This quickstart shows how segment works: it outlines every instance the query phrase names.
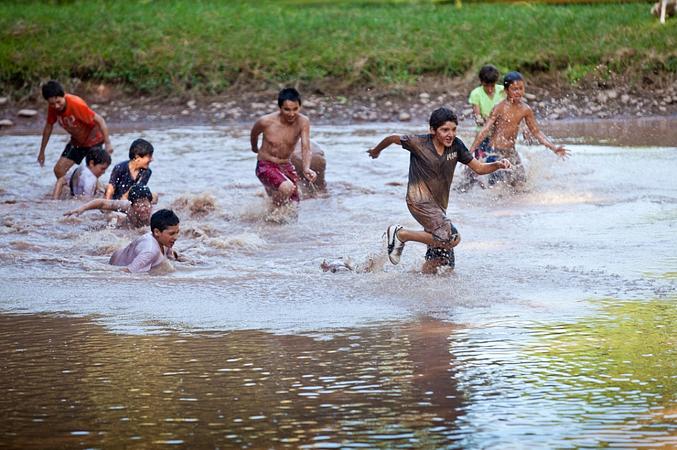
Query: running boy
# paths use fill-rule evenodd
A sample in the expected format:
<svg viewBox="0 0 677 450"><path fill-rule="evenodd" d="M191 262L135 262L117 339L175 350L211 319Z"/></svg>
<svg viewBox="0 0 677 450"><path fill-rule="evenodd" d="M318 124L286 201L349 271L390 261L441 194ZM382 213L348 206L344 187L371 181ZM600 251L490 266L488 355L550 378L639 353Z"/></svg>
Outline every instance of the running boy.
<svg viewBox="0 0 677 450"><path fill-rule="evenodd" d="M493 110L483 128L477 135L471 147L472 151L478 150L483 140L491 133L490 144L487 150L487 160L494 158L504 158L509 160L513 167L513 172L492 175L489 180L489 184L494 184L498 181L503 181L514 187L526 181L526 173L519 154L514 147L519 131L520 124L523 120L531 134L543 145L547 147L563 159L571 153L564 147L555 145L540 131L532 109L522 101L525 91L525 84L522 75L518 72L510 72L504 76L503 85L508 97L498 104Z"/></svg>
<svg viewBox="0 0 677 450"><path fill-rule="evenodd" d="M133 273L146 272L159 265L167 258L178 260L178 254L172 249L180 233L179 219L172 210L162 209L153 214L150 221L151 231L132 241L127 247L115 251L110 259L109 264L126 267L122 270Z"/></svg>
<svg viewBox="0 0 677 450"><path fill-rule="evenodd" d="M105 194L105 198L117 200L122 199L126 199L129 189L135 184L147 185L152 173L149 165L153 159L154 148L149 142L143 139L136 139L131 145L129 151L129 160L116 164L113 169Z"/></svg>
<svg viewBox="0 0 677 450"><path fill-rule="evenodd" d="M463 163L479 174L488 174L500 169L508 169L512 166L507 159L490 163L483 163L475 159L460 139L456 137L458 122L456 115L449 109L442 107L432 112L429 122L431 134L421 135L392 135L385 138L376 146L367 152L371 158L378 158L382 150L392 144L400 145L410 152L409 175L406 200L408 208L412 215L423 227L423 231L405 229L399 225L392 225L387 229L388 255L392 264L398 264L405 243L410 240L428 245L422 272L427 273L436 273L438 268L444 266L454 268L455 261L453 248L460 242L460 235L446 215L451 184L457 162Z"/></svg>
<svg viewBox="0 0 677 450"><path fill-rule="evenodd" d="M250 137L252 151L257 154L256 175L264 186L268 195L272 197L274 205L279 207L290 202L299 202L298 182L299 178L290 160L296 144L300 139L302 150L303 175L311 184L316 178L316 173L310 168L311 160L310 137L310 123L308 118L300 113L301 99L299 92L293 88L285 88L280 91L278 97L279 111L263 116L256 121L251 130ZM261 147L258 146L258 137L263 134Z"/></svg>
<svg viewBox="0 0 677 450"><path fill-rule="evenodd" d="M110 155L113 150L105 120L89 108L87 104L79 97L65 93L62 86L56 81L50 80L42 86L42 95L48 103L47 119L43 130L41 144L37 160L42 168L45 161L45 150L50 138L54 124L58 121L61 126L70 134L71 138L54 167L54 173L57 179L62 178L73 164L80 164L84 157L95 148L101 148L103 144Z"/></svg>
<svg viewBox="0 0 677 450"><path fill-rule="evenodd" d="M152 208L153 195L148 187L143 185L133 185L128 192L127 200L117 200L95 199L85 204L74 210L65 212L64 216L76 215L77 216L86 211L96 209L103 211L115 211L123 214L122 219L117 221L117 226L122 227L138 228L148 226L150 223Z"/></svg>
<svg viewBox="0 0 677 450"><path fill-rule="evenodd" d="M102 148L96 148L86 154L85 160L86 164L82 164L72 171L57 180L53 193L53 199L60 199L64 187L68 185L71 196L81 197L95 197L98 187L98 180L105 172L111 163L111 156Z"/></svg>

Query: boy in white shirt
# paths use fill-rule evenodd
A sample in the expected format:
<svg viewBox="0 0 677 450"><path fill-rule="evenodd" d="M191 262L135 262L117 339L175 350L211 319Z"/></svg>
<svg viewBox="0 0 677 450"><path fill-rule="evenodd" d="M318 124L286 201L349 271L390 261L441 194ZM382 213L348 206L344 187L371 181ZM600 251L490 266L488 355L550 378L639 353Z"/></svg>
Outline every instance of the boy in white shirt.
<svg viewBox="0 0 677 450"><path fill-rule="evenodd" d="M87 153L84 165L80 165L75 169L69 172L64 176L58 179L55 185L52 196L53 199L60 199L65 186L68 186L71 196L80 197L94 197L98 189L98 178L103 175L111 163L111 158L109 153L101 148L95 148Z"/></svg>
<svg viewBox="0 0 677 450"><path fill-rule="evenodd" d="M167 258L177 260L179 255L172 249L180 233L179 224L179 219L172 210L162 209L153 214L151 218L151 231L134 240L127 246L114 252L110 259L109 264L117 266L124 266L124 271L134 273L147 272L159 265Z"/></svg>

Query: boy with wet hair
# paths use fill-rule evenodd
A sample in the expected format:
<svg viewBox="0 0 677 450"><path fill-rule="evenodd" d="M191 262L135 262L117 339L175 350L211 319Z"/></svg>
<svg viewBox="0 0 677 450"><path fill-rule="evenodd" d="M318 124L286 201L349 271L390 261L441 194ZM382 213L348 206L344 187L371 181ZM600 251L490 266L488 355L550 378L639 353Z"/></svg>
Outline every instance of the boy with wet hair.
<svg viewBox="0 0 677 450"><path fill-rule="evenodd" d="M173 246L178 238L180 232L179 219L172 210L162 209L153 214L150 221L151 231L134 240L127 246L114 252L108 263L117 266L124 266L124 271L133 273L146 272L161 264L166 258L177 260L179 255L173 250Z"/></svg>
<svg viewBox="0 0 677 450"><path fill-rule="evenodd" d="M37 160L41 167L45 164L45 150L53 130L53 126L57 121L70 136L69 141L53 169L57 179L63 177L74 164L80 164L87 154L94 149L101 148L104 144L108 153L112 155L113 147L110 141L108 129L105 120L99 115L89 108L83 99L77 96L65 93L63 88L56 80L50 80L42 86L42 96L48 103L48 108L46 121L42 134L42 140Z"/></svg>
<svg viewBox="0 0 677 450"><path fill-rule="evenodd" d="M296 144L300 139L302 150L302 156L303 176L311 183L316 179L317 175L315 171L311 169L310 128L309 118L300 113L301 99L299 92L293 88L285 88L278 93L278 101L279 111L265 115L258 119L251 129L250 140L252 151L257 154L257 164L255 173L265 188L268 195L272 198L274 205L278 207L291 202L299 202L298 184L299 178L290 160ZM258 138L263 133L262 145L259 149Z"/></svg>
<svg viewBox="0 0 677 450"><path fill-rule="evenodd" d="M73 215L77 216L86 211L96 209L103 211L112 211L124 214L115 224L120 227L138 228L147 226L149 225L152 211L153 196L150 190L147 186L137 184L131 187L128 193L127 200L118 200L96 199L85 204L74 210L65 212L63 216L69 216Z"/></svg>
<svg viewBox="0 0 677 450"><path fill-rule="evenodd" d="M146 185L151 177L152 172L148 165L153 161L153 155L154 149L151 143L143 139L137 139L131 143L129 151L129 160L118 163L114 168L111 174L110 179L105 192L105 198L115 200L126 199L128 191L132 186L137 184Z"/></svg>
<svg viewBox="0 0 677 450"><path fill-rule="evenodd" d="M389 258L392 264L398 264L405 244L408 240L427 244L426 261L422 268L422 273L436 273L439 267L455 267L454 247L460 243L460 234L446 215L451 184L457 162L465 164L478 174L485 174L512 167L507 159L486 164L476 160L457 136L458 119L454 113L447 108L441 107L432 112L429 122L430 133L422 135L392 135L385 138L377 145L367 151L371 158L378 158L382 150L394 143L410 152L409 174L406 200L408 208L413 217L423 226L423 231L406 229L399 225L390 225L386 232Z"/></svg>
<svg viewBox="0 0 677 450"><path fill-rule="evenodd" d="M64 187L68 186L72 196L95 197L98 187L98 180L105 172L111 163L111 156L102 148L96 148L89 152L85 159L86 164L80 166L57 180L53 193L53 199L60 199Z"/></svg>
<svg viewBox="0 0 677 450"><path fill-rule="evenodd" d="M513 167L513 171L506 173L494 174L489 180L490 185L502 181L514 187L524 183L526 179L526 172L515 146L521 123L524 121L531 135L561 158L565 159L571 153L564 147L555 145L540 131L532 109L522 101L525 91L525 84L523 76L519 72L513 71L505 75L503 83L506 94L506 99L500 102L493 110L484 126L477 135L471 147L473 151L478 150L483 140L491 133L490 141L486 156L486 161L502 158L509 160Z"/></svg>

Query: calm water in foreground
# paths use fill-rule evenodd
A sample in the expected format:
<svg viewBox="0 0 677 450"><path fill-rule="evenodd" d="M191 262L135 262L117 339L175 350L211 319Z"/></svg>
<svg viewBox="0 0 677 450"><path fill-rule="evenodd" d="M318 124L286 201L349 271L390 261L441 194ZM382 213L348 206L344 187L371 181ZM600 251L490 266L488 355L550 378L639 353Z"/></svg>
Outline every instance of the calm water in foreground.
<svg viewBox="0 0 677 450"><path fill-rule="evenodd" d="M512 196L498 189L452 194L448 213L463 235L455 272L432 277L418 274L425 248L408 244L398 267L385 262L382 234L391 222L416 227L404 204L409 154L393 146L372 162L364 151L389 132L425 132L413 125L388 124L346 127L314 127L313 138L327 150L329 194L301 202L298 220L274 221L267 212L263 190L254 174L255 155L248 150L248 128L185 128L113 135L114 163L123 160L133 138L144 137L156 146L150 189L160 194L160 207L173 207L181 218L182 235L175 248L190 259L146 275L123 274L107 265L109 254L142 232L115 228L113 219L94 211L73 219L61 216L78 202L48 200L53 181L51 166L65 143L65 135L54 135L47 151L49 167L40 169L35 162L40 136L0 136L0 215L0 448L530 448L677 448L677 249L675 227L677 220L676 148L673 141L649 147L587 144L573 136L573 157L564 163L541 147L519 147L529 162L530 183L526 191ZM370 260L374 271L323 273L319 263L348 257L361 268ZM468 143L473 131L464 129L460 136Z"/></svg>

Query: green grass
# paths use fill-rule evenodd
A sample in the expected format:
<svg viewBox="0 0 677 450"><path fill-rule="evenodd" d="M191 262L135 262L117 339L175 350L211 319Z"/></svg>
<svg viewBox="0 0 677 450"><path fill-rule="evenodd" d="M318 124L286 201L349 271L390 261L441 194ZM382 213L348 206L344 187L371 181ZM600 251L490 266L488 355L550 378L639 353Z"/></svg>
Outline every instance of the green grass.
<svg viewBox="0 0 677 450"><path fill-rule="evenodd" d="M454 2L358 1L171 1L91 1L47 2L5 1L0 3L0 85L5 90L30 90L46 79L100 81L124 85L137 92L185 92L218 93L230 89L293 83L338 92L350 89L412 84L425 75L454 77L476 72L483 63L492 62L503 71L520 70L528 76L540 72L557 72L574 83L587 75L604 76L611 73L637 79L653 74L677 74L677 19L661 25L648 13L649 3L633 3L554 6L522 2L511 4L483 4L463 2L463 8L455 8Z"/></svg>

